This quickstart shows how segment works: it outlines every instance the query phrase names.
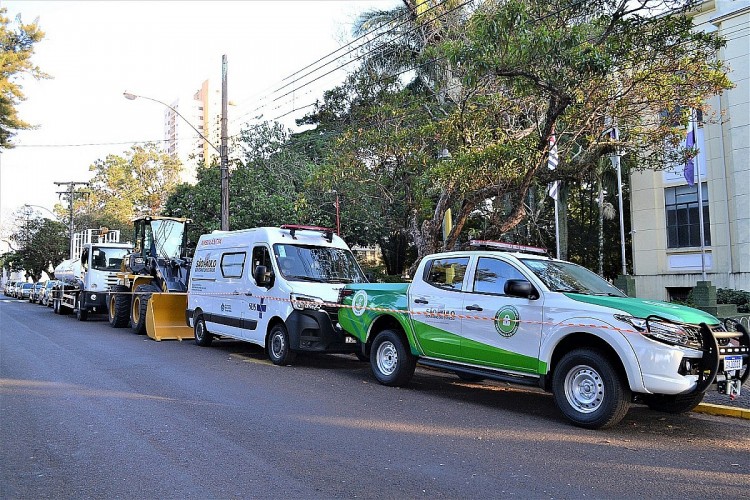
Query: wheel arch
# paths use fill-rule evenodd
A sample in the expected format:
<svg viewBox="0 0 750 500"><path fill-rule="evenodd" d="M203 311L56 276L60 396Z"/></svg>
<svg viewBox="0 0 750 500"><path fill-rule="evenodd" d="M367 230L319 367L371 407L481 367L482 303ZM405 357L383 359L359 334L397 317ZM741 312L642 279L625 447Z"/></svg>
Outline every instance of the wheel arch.
<svg viewBox="0 0 750 500"><path fill-rule="evenodd" d="M407 347L412 345L407 330L400 320L394 316L386 314L383 314L375 319L370 325L367 334L367 339L365 343L365 354L369 356L372 344L379 333L385 330L392 330L402 337Z"/></svg>
<svg viewBox="0 0 750 500"><path fill-rule="evenodd" d="M573 350L583 348L588 348L600 352L612 365L616 371L633 390L632 374L629 374L627 368L623 362L621 353L606 340L590 332L576 331L569 334L561 338L552 351L549 363L548 372L544 380L544 389L551 392L554 372L564 355Z"/></svg>

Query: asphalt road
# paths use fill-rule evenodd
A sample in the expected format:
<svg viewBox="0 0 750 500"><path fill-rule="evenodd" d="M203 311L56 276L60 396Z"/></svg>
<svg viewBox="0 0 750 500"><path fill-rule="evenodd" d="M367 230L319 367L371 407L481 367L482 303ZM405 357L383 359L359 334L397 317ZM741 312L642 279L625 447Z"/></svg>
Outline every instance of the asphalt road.
<svg viewBox="0 0 750 500"><path fill-rule="evenodd" d="M548 394L494 383L467 384L450 375L419 368L410 387L396 390L376 384L367 365L350 356L301 356L294 367L272 366L258 348L238 342L219 342L207 349L185 342L158 342L110 327L104 320L84 322L54 315L50 309L26 303L0 300L0 498L350 498L703 498L742 498L750 488L750 420L691 413L677 416L654 413L635 405L617 428L590 432L567 424Z"/></svg>

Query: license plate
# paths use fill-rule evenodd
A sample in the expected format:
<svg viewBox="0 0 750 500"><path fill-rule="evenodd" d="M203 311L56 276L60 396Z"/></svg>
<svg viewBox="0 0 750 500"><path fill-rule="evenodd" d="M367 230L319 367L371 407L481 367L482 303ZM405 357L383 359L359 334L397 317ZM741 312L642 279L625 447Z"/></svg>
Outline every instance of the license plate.
<svg viewBox="0 0 750 500"><path fill-rule="evenodd" d="M724 370L729 371L740 370L742 367L742 356L726 356L724 359Z"/></svg>
<svg viewBox="0 0 750 500"><path fill-rule="evenodd" d="M345 339L345 343L352 343L352 344L356 343L356 339L352 337L348 336L346 336Z"/></svg>

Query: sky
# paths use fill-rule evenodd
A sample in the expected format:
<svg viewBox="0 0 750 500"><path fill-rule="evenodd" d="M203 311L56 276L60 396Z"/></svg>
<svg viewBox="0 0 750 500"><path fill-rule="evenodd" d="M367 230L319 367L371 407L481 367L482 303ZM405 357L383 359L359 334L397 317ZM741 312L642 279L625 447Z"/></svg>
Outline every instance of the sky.
<svg viewBox="0 0 750 500"><path fill-rule="evenodd" d="M39 215L46 216L59 200L57 182L91 180L90 164L111 154L123 155L134 141L162 141L164 106L145 100L126 101L122 92L127 91L169 103L181 96L198 89L205 79L221 82L221 59L226 53L228 61L228 98L237 105L238 114L250 116L260 99L283 84L283 79L335 51L351 40L351 27L358 14L373 8L391 8L400 4L400 0L323 1L319 0L293 1L31 1L3 0L0 5L7 9L6 16L13 20L18 13L26 24L37 18L46 37L35 46L34 64L54 78L37 81L27 76L20 81L27 99L18 106L19 116L37 128L19 132L13 141L18 147L0 151L0 238L6 237L13 225L13 214L25 204L36 205ZM295 101L307 104L342 80L341 70L299 91ZM339 64L332 64L298 84L335 68ZM315 66L291 78L298 78Z"/></svg>

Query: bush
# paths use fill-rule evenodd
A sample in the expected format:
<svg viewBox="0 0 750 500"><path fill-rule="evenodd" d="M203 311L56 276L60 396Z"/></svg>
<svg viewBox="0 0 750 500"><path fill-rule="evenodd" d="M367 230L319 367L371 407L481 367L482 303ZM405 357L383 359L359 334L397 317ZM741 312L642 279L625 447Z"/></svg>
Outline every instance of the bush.
<svg viewBox="0 0 750 500"><path fill-rule="evenodd" d="M750 292L739 290L735 290L719 288L717 290L717 304L736 304L738 312L744 312L742 313L750 312Z"/></svg>

